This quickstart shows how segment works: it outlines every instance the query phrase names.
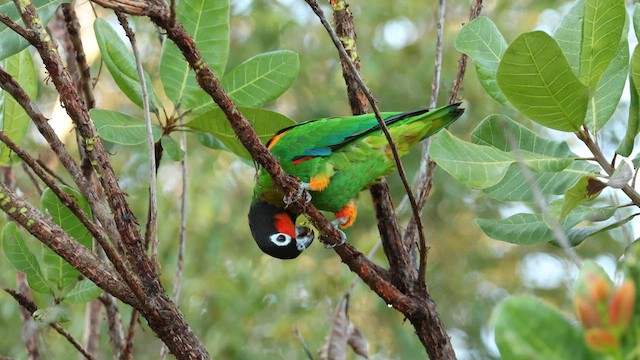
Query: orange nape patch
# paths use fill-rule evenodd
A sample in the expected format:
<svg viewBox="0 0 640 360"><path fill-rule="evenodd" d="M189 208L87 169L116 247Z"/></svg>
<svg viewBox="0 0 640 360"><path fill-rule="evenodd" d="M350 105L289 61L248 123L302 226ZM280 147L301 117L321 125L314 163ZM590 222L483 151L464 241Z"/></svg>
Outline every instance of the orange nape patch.
<svg viewBox="0 0 640 360"><path fill-rule="evenodd" d="M351 201L335 214L336 218L343 218L347 219L345 223L340 225L341 229L345 229L351 226L355 222L357 215L357 208L354 201Z"/></svg>
<svg viewBox="0 0 640 360"><path fill-rule="evenodd" d="M291 218L288 214L284 213L279 213L274 216L274 224L275 228L278 233L282 233L290 235L293 238L295 238L295 226Z"/></svg>
<svg viewBox="0 0 640 360"><path fill-rule="evenodd" d="M289 131L285 131L281 133L276 135L272 138L271 138L267 144L267 149L269 150L273 149L271 148Z"/></svg>
<svg viewBox="0 0 640 360"><path fill-rule="evenodd" d="M325 189L328 185L330 181L330 177L328 175L324 174L320 174L311 178L309 184L309 190L316 191L321 191Z"/></svg>

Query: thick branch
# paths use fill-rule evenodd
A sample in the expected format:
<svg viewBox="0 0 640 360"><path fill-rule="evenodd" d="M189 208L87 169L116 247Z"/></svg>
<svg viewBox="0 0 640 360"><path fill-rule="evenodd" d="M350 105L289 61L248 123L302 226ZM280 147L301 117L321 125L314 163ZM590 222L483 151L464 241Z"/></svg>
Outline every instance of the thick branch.
<svg viewBox="0 0 640 360"><path fill-rule="evenodd" d="M60 227L29 203L20 198L8 187L4 183L0 183L0 208L28 231L97 285L118 297L124 302L139 307L139 302L112 266L99 259L90 251L72 238Z"/></svg>

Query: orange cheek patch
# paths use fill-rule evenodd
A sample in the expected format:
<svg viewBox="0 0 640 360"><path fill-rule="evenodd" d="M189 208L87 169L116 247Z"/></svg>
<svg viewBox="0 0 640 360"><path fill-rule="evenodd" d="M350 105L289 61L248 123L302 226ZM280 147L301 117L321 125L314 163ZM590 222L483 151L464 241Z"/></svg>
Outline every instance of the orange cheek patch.
<svg viewBox="0 0 640 360"><path fill-rule="evenodd" d="M347 219L346 223L340 225L341 228L345 229L349 227L354 223L357 216L357 208L354 203L355 202L351 201L339 211L335 214L336 218L345 218Z"/></svg>
<svg viewBox="0 0 640 360"><path fill-rule="evenodd" d="M290 216L285 213L275 214L274 221L274 225L278 233L284 233L289 235L293 238L295 238L295 226L290 217Z"/></svg>
<svg viewBox="0 0 640 360"><path fill-rule="evenodd" d="M309 188L310 190L315 191L321 191L325 189L328 185L330 181L330 177L327 175L321 174L323 175L318 175L310 179Z"/></svg>

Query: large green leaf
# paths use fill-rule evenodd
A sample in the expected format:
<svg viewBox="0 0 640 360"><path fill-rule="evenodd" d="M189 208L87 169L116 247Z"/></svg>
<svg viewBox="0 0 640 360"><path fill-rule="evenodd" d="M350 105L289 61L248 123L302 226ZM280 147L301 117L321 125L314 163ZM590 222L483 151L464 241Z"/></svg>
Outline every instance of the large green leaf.
<svg viewBox="0 0 640 360"><path fill-rule="evenodd" d="M589 94L589 88L578 79L571 69L557 42L547 34L541 31L535 31L522 34L512 42L503 56L499 66L497 75L498 83L509 101L519 110L533 120L544 126L561 131L574 131L580 129L585 117Z"/></svg>
<svg viewBox="0 0 640 360"><path fill-rule="evenodd" d="M228 150L246 159L251 159L249 154L237 137L223 112L219 109L215 109L200 116L185 125L190 128L203 132L210 133L220 140ZM241 108L239 109L251 124L263 143L265 143L279 130L285 127L295 124L293 120L281 114L269 110L250 108Z"/></svg>
<svg viewBox="0 0 640 360"><path fill-rule="evenodd" d="M41 203L43 207L57 224L68 234L87 248L91 248L92 242L92 237L88 230L72 212L58 198L51 189L46 189L41 196ZM44 247L44 262L46 266L46 271L47 279L56 285L58 290L62 290L75 282L79 276L79 272L57 254L47 247ZM91 219L91 212L88 204L85 198L77 191L65 186L60 186L62 190L73 197L75 202Z"/></svg>
<svg viewBox="0 0 640 360"><path fill-rule="evenodd" d="M0 22L0 61L12 55L16 54L29 46L28 41L23 38ZM47 0L34 0L33 3L37 10L40 18L45 25L49 22L59 5L63 3L67 3L71 1L55 0L57 1ZM0 12L24 28L24 24L13 1L0 6Z"/></svg>
<svg viewBox="0 0 640 360"><path fill-rule="evenodd" d="M582 37L582 42L580 62L580 79L592 89L597 85L600 78L611 61L618 52L618 44L620 43L625 22L626 12L624 0L586 0L585 2Z"/></svg>
<svg viewBox="0 0 640 360"><path fill-rule="evenodd" d="M594 133L601 129L611 118L616 110L623 92L629 69L629 46L627 37L623 37L621 41L616 55L610 63L600 79L590 100L586 116L586 124Z"/></svg>
<svg viewBox="0 0 640 360"><path fill-rule="evenodd" d="M180 0L177 6L177 18L182 24L195 41L199 51L207 63L218 77L223 76L229 52L229 0ZM204 92L197 83L195 76L178 47L172 41L164 41L159 71L161 80L166 94L175 104L180 104L186 109L200 105L197 101L205 96Z"/></svg>
<svg viewBox="0 0 640 360"><path fill-rule="evenodd" d="M456 49L472 58L480 83L490 96L502 104L507 105L508 101L497 84L496 78L498 66L503 55L507 48L507 44L502 35L494 23L488 18L484 16L480 16L467 24L461 29L456 38L455 43Z"/></svg>
<svg viewBox="0 0 640 360"><path fill-rule="evenodd" d="M430 148L430 155L439 166L463 184L472 188L483 189L493 186L501 182L510 166L518 161L522 161L526 165L535 171L560 171L572 163L574 159L553 157L522 150L516 154L512 152L506 152L494 147L475 144L465 142L453 136L448 132L444 131L433 138Z"/></svg>
<svg viewBox="0 0 640 360"><path fill-rule="evenodd" d="M587 359L589 352L583 340L583 332L579 326L562 315L558 310L554 309L535 298L518 296L507 298L496 307L492 316L492 321L495 327L496 343L503 359L541 359L550 360Z"/></svg>
<svg viewBox="0 0 640 360"><path fill-rule="evenodd" d="M616 151L617 154L627 157L632 153L636 136L640 131L640 106L639 102L640 90L640 46L636 44L631 60L629 79L630 85L630 102L627 127L625 135L622 141Z"/></svg>
<svg viewBox="0 0 640 360"><path fill-rule="evenodd" d="M298 54L291 51L282 50L260 54L253 57L236 67L223 77L221 81L223 87L238 106L245 107L259 107L272 101L281 95L292 85L298 74L299 68ZM205 95L191 106L192 112L196 114L213 109L214 105L209 95Z"/></svg>
<svg viewBox="0 0 640 360"><path fill-rule="evenodd" d="M42 273L40 266L36 257L30 250L26 244L20 231L14 222L8 222L5 226L2 233L2 245L5 255L10 263L18 270L26 274L29 286L36 292L44 294L50 294L52 293Z"/></svg>
<svg viewBox="0 0 640 360"><path fill-rule="evenodd" d="M16 79L31 100L35 100L37 95L37 77L35 67L29 49L26 49L10 57L5 60L4 69ZM2 108L1 129L15 143L20 145L26 135L30 122L30 118L16 100L7 93L3 93L4 100ZM11 163L13 157L10 150L3 142L0 148L0 165L6 165Z"/></svg>
<svg viewBox="0 0 640 360"><path fill-rule="evenodd" d="M141 120L119 112L100 109L91 109L90 112L91 117L95 124L99 135L103 139L113 143L124 145L135 145L145 142L147 138L146 124ZM154 125L152 131L155 142L160 138L162 132L160 128Z"/></svg>
<svg viewBox="0 0 640 360"><path fill-rule="evenodd" d="M553 233L544 220L542 214L519 213L508 217L504 219L478 219L476 221L485 234L494 239L516 244L527 245L549 242L555 240ZM579 206L566 217L560 220L560 224L572 244L576 245L590 235L579 228L573 228L582 221L595 220L599 221L608 219L615 213L616 209L612 207L596 208L585 206ZM607 228L612 224L606 223L596 226L602 229ZM552 212L560 211L559 206L553 206ZM592 229L597 227L583 227Z"/></svg>
<svg viewBox="0 0 640 360"><path fill-rule="evenodd" d="M582 25L584 14L584 0L577 0L571 7L562 18L560 23L554 34L554 38L555 38L566 57L570 66L577 76L579 73L582 32Z"/></svg>
<svg viewBox="0 0 640 360"><path fill-rule="evenodd" d="M512 147L507 138L506 131L518 149L555 158L572 159L578 157L571 152L566 142L551 141L539 136L506 116L500 115L490 115L483 119L472 133L472 142L479 145L491 146L506 152L511 151ZM598 172L600 168L585 161L572 161L562 172L535 172L530 174L540 190L545 194L562 194L582 177ZM482 190L490 197L504 201L522 201L531 202L535 200L532 190L523 176L521 166L517 164L512 164L501 181L495 185Z"/></svg>
<svg viewBox="0 0 640 360"><path fill-rule="evenodd" d="M96 285L89 279L85 279L78 282L75 287L66 294L64 300L66 302L74 304L81 304L86 303L98 297L103 291L103 290Z"/></svg>
<svg viewBox="0 0 640 360"><path fill-rule="evenodd" d="M636 39L640 39L640 4L636 3L634 6L634 9L632 17L633 17L633 22L632 20L635 35Z"/></svg>
<svg viewBox="0 0 640 360"><path fill-rule="evenodd" d="M140 107L143 108L143 99L142 90L139 79L135 59L125 43L108 22L102 19L96 19L94 23L94 29L97 41L104 63L108 69L117 85L130 100ZM145 79L151 112L157 112L157 108L153 91L151 85L151 80L145 71Z"/></svg>

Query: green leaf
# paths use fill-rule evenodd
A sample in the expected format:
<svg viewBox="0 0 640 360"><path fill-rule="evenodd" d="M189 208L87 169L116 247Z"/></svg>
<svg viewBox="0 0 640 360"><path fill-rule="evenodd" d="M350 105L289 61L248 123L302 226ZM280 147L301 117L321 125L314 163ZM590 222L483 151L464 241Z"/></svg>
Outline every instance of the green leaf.
<svg viewBox="0 0 640 360"><path fill-rule="evenodd" d="M636 45L631 60L629 80L630 84L630 103L627 128L626 131L625 136L616 151L617 154L627 157L630 155L633 150L635 138L640 131L640 106L639 102L640 88L640 46Z"/></svg>
<svg viewBox="0 0 640 360"><path fill-rule="evenodd" d="M594 88L607 67L618 51L618 44L620 43L625 22L626 12L625 5L623 0L586 0L585 4L582 37L582 44L580 62L580 79L591 88Z"/></svg>
<svg viewBox="0 0 640 360"><path fill-rule="evenodd" d="M64 299L65 302L75 304L81 304L86 303L96 298L101 294L102 294L103 290L96 285L89 279L84 279L86 280L79 281L74 288L67 293Z"/></svg>
<svg viewBox="0 0 640 360"><path fill-rule="evenodd" d="M503 359L539 359L552 360L583 359L587 358L589 351L584 343L582 330L575 322L566 318L557 310L534 298L518 296L508 298L497 305L492 316L492 322L495 327L496 343Z"/></svg>
<svg viewBox="0 0 640 360"><path fill-rule="evenodd" d="M502 35L494 23L488 18L484 16L480 16L462 27L455 40L455 45L457 50L466 54L473 59L475 68L480 82L483 87L492 98L504 105L508 105L508 101L497 84L496 78L498 66L503 55L507 48L507 44Z"/></svg>
<svg viewBox="0 0 640 360"><path fill-rule="evenodd" d="M471 188L482 189L492 186L500 182L505 175L508 168L514 161L508 154L492 147L473 144L465 142L453 136L445 130L434 136L431 141L429 154L436 163L458 181Z"/></svg>
<svg viewBox="0 0 640 360"><path fill-rule="evenodd" d="M24 110L15 99L5 92L2 110L2 118L1 129L14 143L21 145L25 137L31 120ZM37 95L37 77L35 67L29 49L26 49L10 57L5 60L4 69L16 79L31 100L35 100ZM15 157L6 145L3 142L0 147L0 165L5 165L10 164Z"/></svg>
<svg viewBox="0 0 640 360"><path fill-rule="evenodd" d="M579 75L580 58L582 31L582 25L584 14L584 0L577 0L571 7L562 18L559 26L554 33L554 37L567 58L569 64L575 74Z"/></svg>
<svg viewBox="0 0 640 360"><path fill-rule="evenodd" d="M216 150L220 150L229 151L224 145L223 143L210 133L196 132L196 137L199 142L206 147Z"/></svg>
<svg viewBox="0 0 640 360"><path fill-rule="evenodd" d="M142 90L139 79L134 56L128 49L128 47L118 34L107 21L99 18L94 21L94 29L97 41L104 63L118 86L128 98L138 106L143 108L143 101ZM145 79L151 112L157 113L157 107L151 85L151 80L145 71Z"/></svg>
<svg viewBox="0 0 640 360"><path fill-rule="evenodd" d="M636 39L640 39L640 4L636 3L634 6L633 17L633 26Z"/></svg>
<svg viewBox="0 0 640 360"><path fill-rule="evenodd" d="M272 101L281 95L292 85L298 74L299 68L298 53L284 50L260 54L251 58L232 70L222 78L221 82L223 87L238 106L243 107L257 107L262 106ZM208 94L202 93L201 97L194 98L193 103L187 103L194 114L200 114L206 111L213 109L215 105Z"/></svg>
<svg viewBox="0 0 640 360"><path fill-rule="evenodd" d="M90 109L90 115L96 126L99 136L103 139L110 142L123 145L136 145L145 142L147 138L146 124L141 120L119 112L100 109ZM152 131L155 142L161 137L162 130L159 127L154 125Z"/></svg>
<svg viewBox="0 0 640 360"><path fill-rule="evenodd" d="M184 125L195 130L212 134L225 145L228 150L245 159L251 159L249 154L239 140L230 125L224 113L219 109L215 109L200 116ZM250 108L239 108L241 112L251 124L263 143L266 143L278 130L296 124L293 120L281 114L269 110Z"/></svg>
<svg viewBox="0 0 640 360"><path fill-rule="evenodd" d="M596 198L606 186L606 185L593 177L587 176L582 178L575 184L565 192L562 208L560 212L560 217L562 218L566 217L569 213L579 205Z"/></svg>
<svg viewBox="0 0 640 360"><path fill-rule="evenodd" d="M572 163L573 159L551 157L522 150L517 153L503 151L491 146L486 146L465 142L444 131L434 137L430 146L430 155L442 169L446 171L460 182L472 188L483 189L493 186L501 182L510 166L519 160L535 171L560 171Z"/></svg>
<svg viewBox="0 0 640 360"><path fill-rule="evenodd" d="M180 0L177 6L177 20L181 22L187 31L193 38L204 59L218 77L221 77L224 72L229 52L229 0ZM164 41L159 72L166 96L176 104L181 104L184 108L189 109L200 104L195 102L206 95L196 82L195 77L183 55L176 45L171 41Z"/></svg>
<svg viewBox="0 0 640 360"><path fill-rule="evenodd" d="M509 101L519 110L533 120L544 126L561 131L574 131L580 129L585 117L589 94L589 88L585 85L575 76L559 46L555 40L547 34L541 31L535 31L520 35L512 42L503 56L498 69L497 77L498 83Z"/></svg>
<svg viewBox="0 0 640 360"><path fill-rule="evenodd" d="M571 152L566 142L551 141L537 135L506 116L500 115L490 115L483 119L472 133L472 142L479 145L491 146L503 151L510 151L511 147L507 139L506 131L511 135L513 144L517 144L518 149L554 158L573 159L577 156ZM562 172L535 172L530 174L543 194L562 194L582 177L599 172L600 168L585 161L572 161ZM489 196L495 199L505 201L519 201L534 202L533 192L523 176L521 166L517 164L512 164L503 179L498 184L482 190Z"/></svg>
<svg viewBox="0 0 640 360"><path fill-rule="evenodd" d="M41 203L43 207L49 214L55 223L66 231L73 238L87 248L91 248L92 242L92 237L88 230L72 212L58 198L51 189L47 188L43 193L41 197ZM44 247L44 260L47 279L56 285L58 290L62 291L76 281L80 273L51 249ZM81 193L71 188L64 186L59 186L62 190L74 198L74 202L82 209L90 219L92 215L88 203Z"/></svg>
<svg viewBox="0 0 640 360"><path fill-rule="evenodd" d="M487 219L477 219L477 223L485 234L494 239L516 244L525 245L537 244L554 241L555 237L544 221L542 214L535 214L519 213L501 220ZM582 221L595 220L599 221L608 219L615 213L616 209L612 207L596 208L585 206L578 206L565 218L559 220L561 225L573 246L585 239L581 236L586 235L577 228L573 228ZM558 207L552 207L553 212L557 211ZM598 225L604 228L611 224Z"/></svg>
<svg viewBox="0 0 640 360"><path fill-rule="evenodd" d="M611 118L616 110L623 92L629 70L629 46L627 37L623 37L618 49L617 53L601 77L590 101L587 111L586 118L586 122L589 127L594 133L601 129Z"/></svg>
<svg viewBox="0 0 640 360"><path fill-rule="evenodd" d="M52 293L42 273L40 266L36 257L30 250L26 244L20 231L14 222L8 222L5 226L2 233L2 245L5 255L10 263L18 270L26 274L29 286L36 292L44 294L52 294Z"/></svg>
<svg viewBox="0 0 640 360"><path fill-rule="evenodd" d="M0 61L18 53L29 46L28 41L23 38L0 22ZM46 26L61 3L69 3L71 1L66 1L38 0L34 0L33 3L37 10L40 18ZM21 18L15 5L13 2L8 2L1 6L0 7L0 12L15 22L22 27L24 27L24 23Z"/></svg>
<svg viewBox="0 0 640 360"><path fill-rule="evenodd" d="M164 150L169 156L172 160L177 161L181 161L184 157L184 151L180 147L180 145L171 137L165 134L161 139L162 146Z"/></svg>

